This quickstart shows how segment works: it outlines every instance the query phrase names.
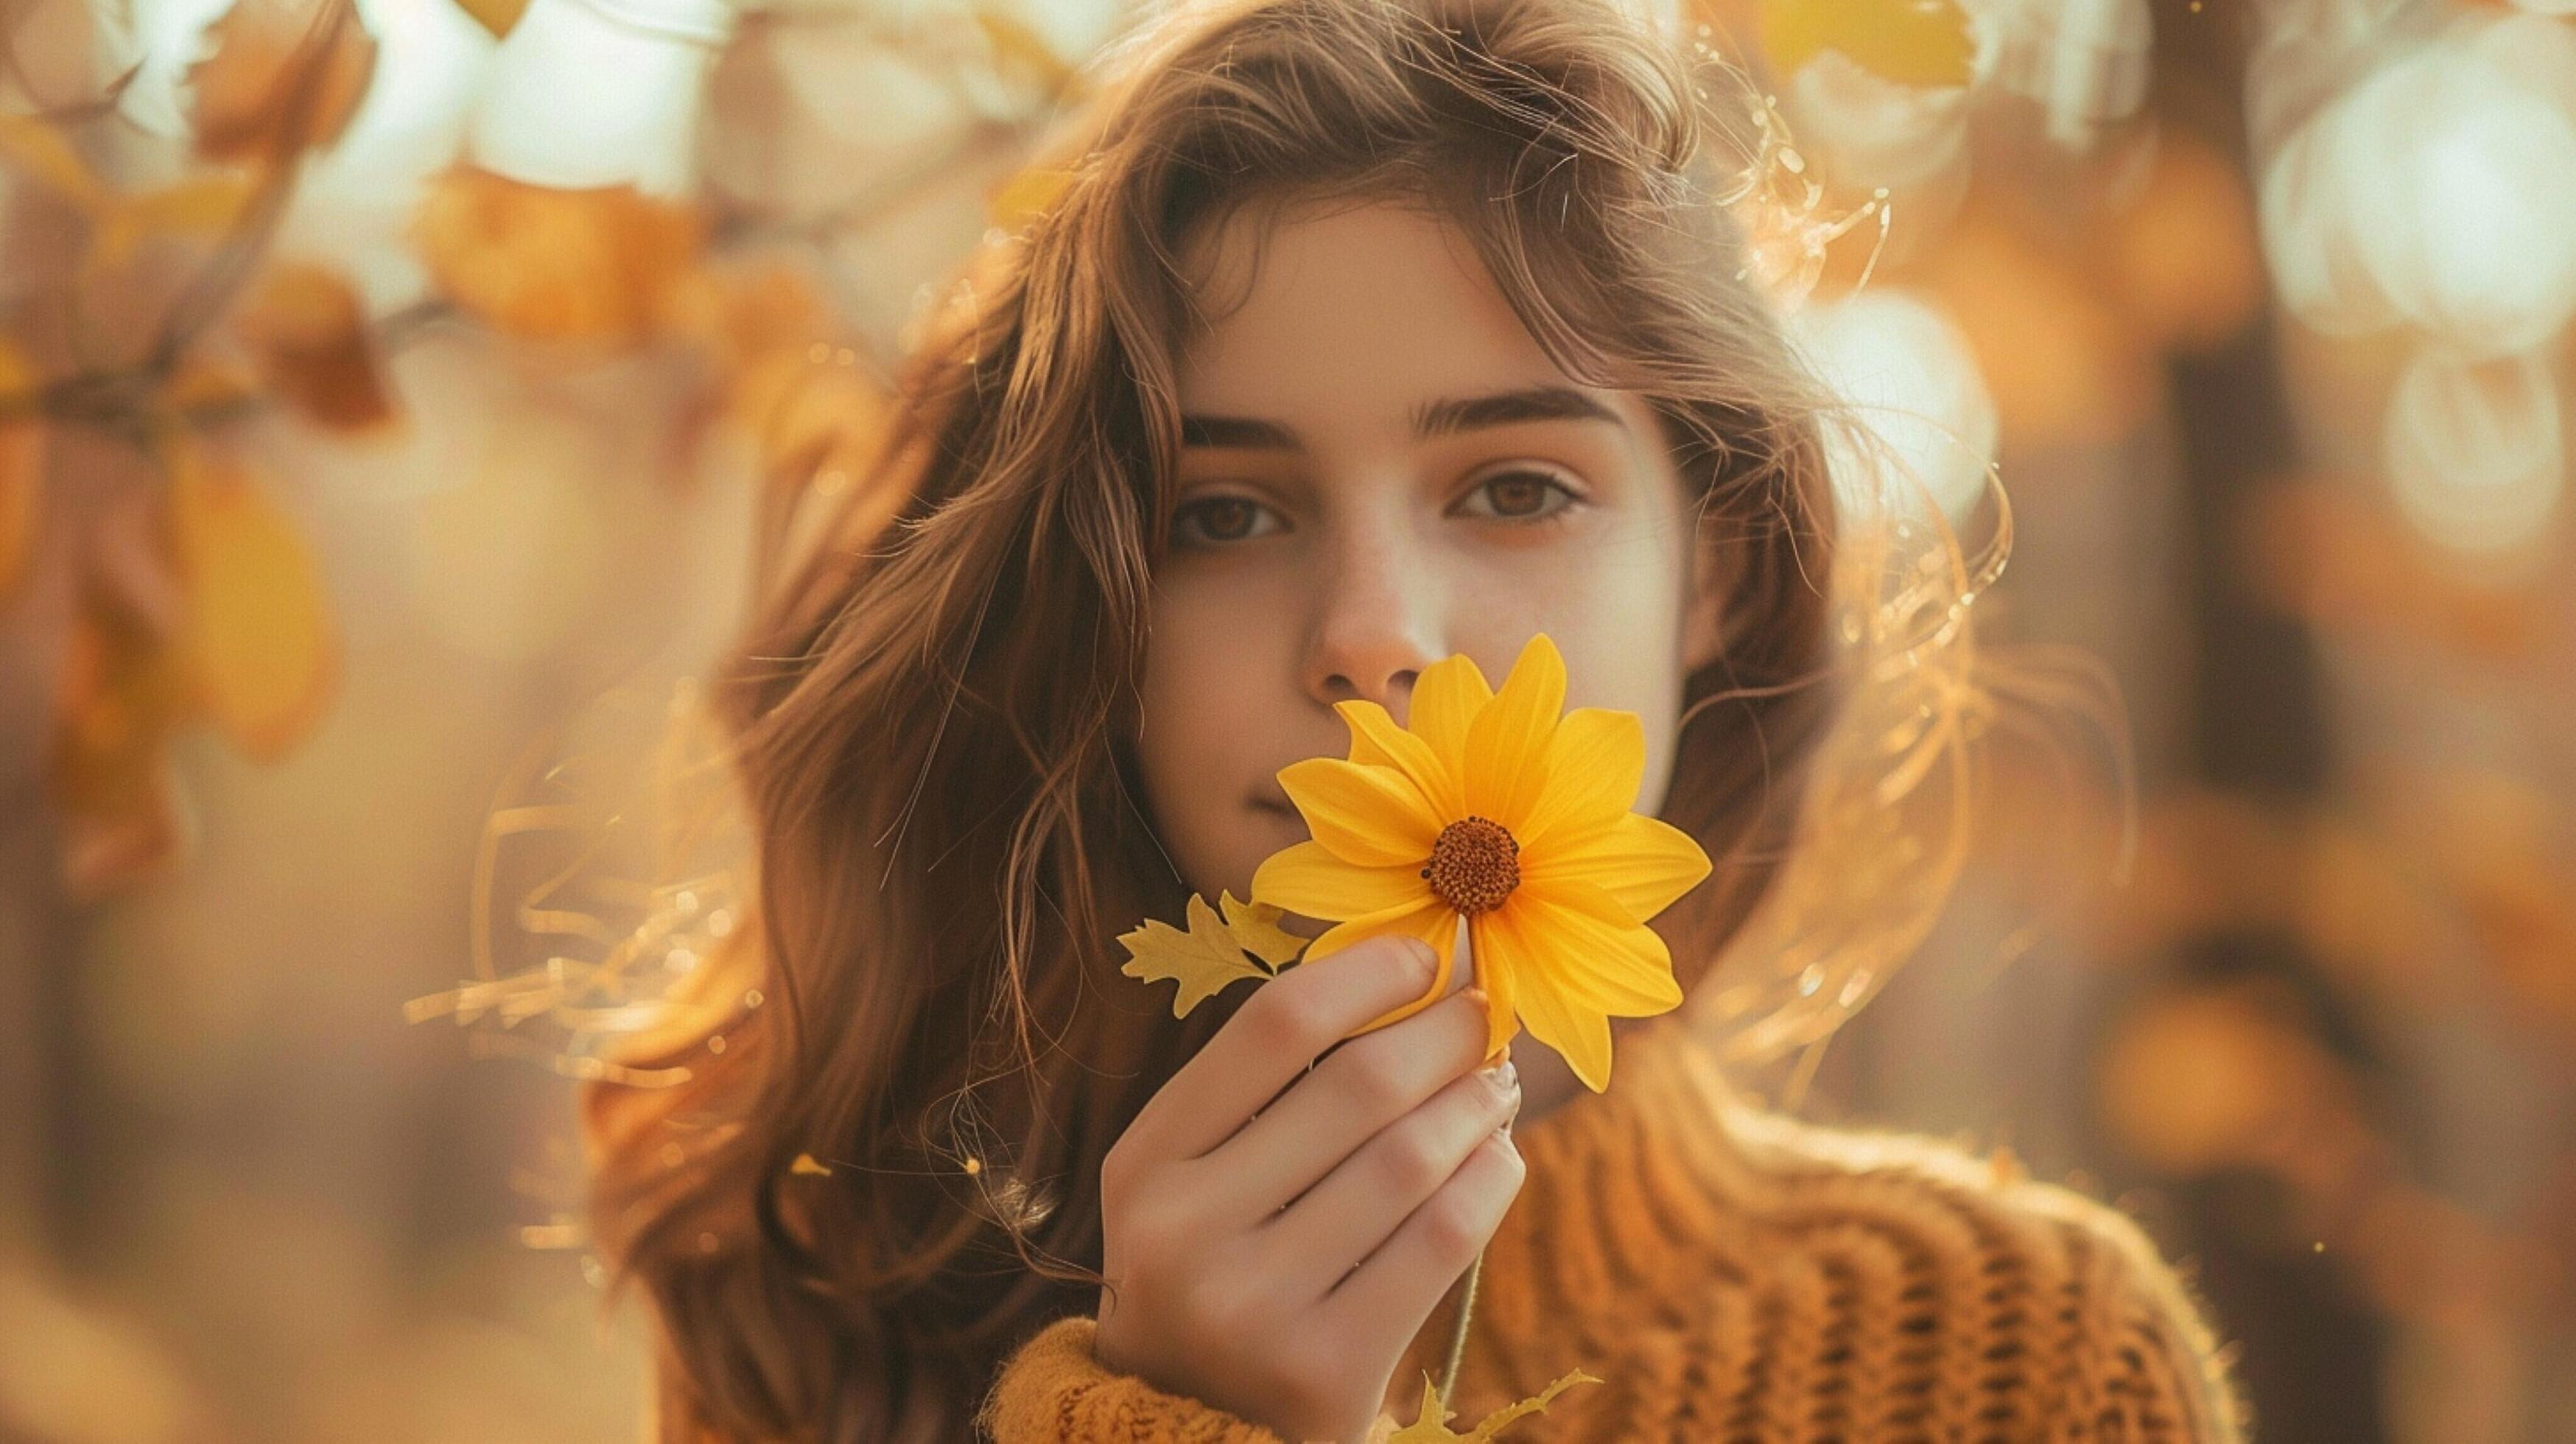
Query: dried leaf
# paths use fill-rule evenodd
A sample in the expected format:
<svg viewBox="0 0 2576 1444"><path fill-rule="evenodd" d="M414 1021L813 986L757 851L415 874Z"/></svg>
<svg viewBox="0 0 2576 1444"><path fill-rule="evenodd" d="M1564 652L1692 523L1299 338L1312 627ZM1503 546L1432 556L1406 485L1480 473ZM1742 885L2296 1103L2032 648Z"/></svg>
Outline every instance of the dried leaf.
<svg viewBox="0 0 2576 1444"><path fill-rule="evenodd" d="M1119 937L1131 956L1120 972L1151 983L1173 978L1179 984L1174 997L1174 1017L1186 1017L1198 1004L1241 978L1271 978L1303 948L1305 941L1276 926L1283 909L1264 904L1239 902L1229 892L1221 893L1222 916L1195 893L1187 905L1187 932L1154 919Z"/></svg>
<svg viewBox="0 0 2576 1444"><path fill-rule="evenodd" d="M1967 14L1957 0L1765 0L1759 13L1762 48L1781 74L1794 71L1825 49L1838 50L1868 71L1897 84L1934 88L1967 86L1973 78L1975 44Z"/></svg>
<svg viewBox="0 0 2576 1444"><path fill-rule="evenodd" d="M378 49L349 0L240 0L209 30L216 47L190 70L197 154L208 160L222 162L285 158L302 149L328 146L344 131L373 78Z"/></svg>
<svg viewBox="0 0 2576 1444"><path fill-rule="evenodd" d="M455 0L456 5L496 38L506 38L529 6L530 0Z"/></svg>
<svg viewBox="0 0 2576 1444"><path fill-rule="evenodd" d="M701 235L698 216L686 206L645 196L629 186L556 191L469 167L453 170L434 184L417 224L420 250L442 292L500 331L535 339L629 344L643 340L671 317L699 258Z"/></svg>
<svg viewBox="0 0 2576 1444"><path fill-rule="evenodd" d="M1443 1406L1429 1375L1426 1371L1421 1406L1415 1422L1381 1435L1373 1430L1371 1444L1486 1444L1500 1435L1512 1423L1530 1414L1543 1412L1556 1395L1577 1382L1607 1382L1578 1368L1552 1382L1539 1395L1510 1404L1487 1415L1466 1434L1455 1433L1446 1424L1454 1413ZM1381 1415L1381 1426L1391 1421L1388 1416Z"/></svg>
<svg viewBox="0 0 2576 1444"><path fill-rule="evenodd" d="M180 641L196 691L222 729L246 755L273 761L300 739L318 717L336 681L336 647L317 562L301 534L248 477L184 447L175 459L171 489L171 536L187 603Z"/></svg>
<svg viewBox="0 0 2576 1444"><path fill-rule="evenodd" d="M170 649L143 619L125 613L94 588L68 634L58 677L48 772L61 832L61 857L66 887L76 897L92 900L155 870L177 853L180 839L175 784L165 745L186 710L186 686Z"/></svg>
<svg viewBox="0 0 2576 1444"><path fill-rule="evenodd" d="M38 526L44 449L42 420L30 409L20 412L12 407L31 404L41 378L14 347L0 339L0 598L11 592L33 551Z"/></svg>
<svg viewBox="0 0 2576 1444"><path fill-rule="evenodd" d="M259 359L276 392L321 425L343 432L374 428L392 419L393 410L360 300L351 285L335 270L296 262L274 268L245 303L235 322L245 343Z"/></svg>

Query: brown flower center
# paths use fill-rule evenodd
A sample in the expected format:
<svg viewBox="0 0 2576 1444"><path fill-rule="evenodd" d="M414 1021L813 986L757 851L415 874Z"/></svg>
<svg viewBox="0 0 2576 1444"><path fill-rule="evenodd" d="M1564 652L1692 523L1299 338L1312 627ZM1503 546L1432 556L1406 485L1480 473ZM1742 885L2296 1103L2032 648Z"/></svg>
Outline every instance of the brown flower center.
<svg viewBox="0 0 2576 1444"><path fill-rule="evenodd" d="M1436 895L1464 916L1487 912L1501 905L1518 885L1517 842L1504 827L1480 816L1471 815L1444 828L1435 840L1429 864L1420 871Z"/></svg>

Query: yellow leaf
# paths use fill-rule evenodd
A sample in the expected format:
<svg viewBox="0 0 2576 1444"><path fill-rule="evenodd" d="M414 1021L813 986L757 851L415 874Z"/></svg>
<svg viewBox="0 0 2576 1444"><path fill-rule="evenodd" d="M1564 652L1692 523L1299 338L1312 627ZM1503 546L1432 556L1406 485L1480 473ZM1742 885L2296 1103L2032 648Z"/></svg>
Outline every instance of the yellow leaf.
<svg viewBox="0 0 2576 1444"><path fill-rule="evenodd" d="M1840 51L1867 71L1899 84L1931 88L1966 86L1973 77L1975 42L1966 12L1956 0L1762 0L1759 35L1766 54L1782 75L1795 71L1825 48Z"/></svg>
<svg viewBox="0 0 2576 1444"><path fill-rule="evenodd" d="M1174 978L1179 984L1174 997L1174 1017L1186 1017L1199 1003L1240 979L1273 977L1304 945L1304 941L1276 925L1282 910L1262 904L1240 902L1228 892L1221 893L1222 916L1195 893L1187 904L1187 932L1153 919L1118 938L1132 956L1120 971L1150 983Z"/></svg>
<svg viewBox="0 0 2576 1444"><path fill-rule="evenodd" d="M830 1167L819 1162L809 1153L800 1153L793 1160L789 1171L792 1175L829 1177L834 1172Z"/></svg>
<svg viewBox="0 0 2576 1444"><path fill-rule="evenodd" d="M529 0L454 0L458 6L496 38L506 38L528 7Z"/></svg>
<svg viewBox="0 0 2576 1444"><path fill-rule="evenodd" d="M31 404L42 379L5 340L0 340L0 596L5 596L15 584L33 550L38 525L44 451L42 421L31 411L16 413L12 406Z"/></svg>
<svg viewBox="0 0 2576 1444"><path fill-rule="evenodd" d="M142 229L192 233L219 232L232 225L257 189L250 176L212 173L124 199L120 205Z"/></svg>
<svg viewBox="0 0 2576 1444"><path fill-rule="evenodd" d="M1553 1381L1539 1395L1510 1404L1488 1415L1463 1436L1449 1429L1446 1422L1454 1413L1443 1406L1429 1374L1425 1372L1422 1402L1416 1421L1376 1439L1376 1444L1487 1444L1512 1423L1529 1414L1543 1412L1556 1395L1577 1382L1607 1382L1579 1368Z"/></svg>
<svg viewBox="0 0 2576 1444"><path fill-rule="evenodd" d="M21 172L39 180L85 210L95 213L108 200L109 192L54 125L31 115L0 114L0 158Z"/></svg>
<svg viewBox="0 0 2576 1444"><path fill-rule="evenodd" d="M274 760L300 739L317 718L336 681L336 649L318 566L303 537L247 477L182 448L177 454L171 489L172 538L187 605L180 641L195 687L217 722L243 752L257 760Z"/></svg>
<svg viewBox="0 0 2576 1444"><path fill-rule="evenodd" d="M999 186L988 199L988 214L993 224L1005 230L1016 230L1052 210L1076 178L1072 171L1046 167L1030 167L1018 171Z"/></svg>
<svg viewBox="0 0 2576 1444"><path fill-rule="evenodd" d="M1076 72L1042 36L1016 17L989 10L979 10L974 17L989 41L998 70L1026 75L1042 92L1051 95L1064 91L1076 77Z"/></svg>
<svg viewBox="0 0 2576 1444"><path fill-rule="evenodd" d="M139 195L111 197L98 208L96 241L88 265L104 268L122 264L145 237L156 233L201 234L221 232L232 224L255 190L250 177L239 175L208 175Z"/></svg>

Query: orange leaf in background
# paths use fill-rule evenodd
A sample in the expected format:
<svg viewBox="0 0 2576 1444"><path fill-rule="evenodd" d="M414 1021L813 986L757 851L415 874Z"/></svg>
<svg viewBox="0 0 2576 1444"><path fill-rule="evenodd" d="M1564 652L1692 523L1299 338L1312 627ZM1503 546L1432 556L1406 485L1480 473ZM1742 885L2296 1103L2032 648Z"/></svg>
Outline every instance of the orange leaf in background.
<svg viewBox="0 0 2576 1444"><path fill-rule="evenodd" d="M2369 492L2356 480L2311 478L2268 486L2244 515L2236 558L2257 593L2332 634L2433 645L2488 665L2519 664L2546 653L2554 640L2544 589L2537 583L2439 563L2430 544L2395 516L2365 499Z"/></svg>
<svg viewBox="0 0 2576 1444"><path fill-rule="evenodd" d="M629 186L575 190L550 190L466 166L450 172L433 184L416 226L422 256L445 294L495 328L530 339L628 344L641 341L671 318L685 297L681 284L694 271L702 241L699 217L687 206L645 196Z"/></svg>
<svg viewBox="0 0 2576 1444"><path fill-rule="evenodd" d="M154 870L179 850L175 783L165 744L185 711L185 686L166 643L145 624L94 594L72 624L58 677L49 773L62 829L62 861L67 888L78 898L92 899Z"/></svg>
<svg viewBox="0 0 2576 1444"><path fill-rule="evenodd" d="M98 178L55 125L37 117L0 115L0 160L55 191L92 221L95 241L83 264L94 269L126 261L140 240L152 233L218 233L234 222L254 188L248 178L237 175L197 176L139 195L119 195Z"/></svg>
<svg viewBox="0 0 2576 1444"><path fill-rule="evenodd" d="M264 394L257 377L241 362L200 354L185 355L162 388L161 401L190 424L201 428L208 424L228 420L260 404Z"/></svg>
<svg viewBox="0 0 2576 1444"><path fill-rule="evenodd" d="M15 170L48 186L82 209L94 212L109 201L111 194L58 129L44 119L31 115L0 114L0 156Z"/></svg>
<svg viewBox="0 0 2576 1444"><path fill-rule="evenodd" d="M1084 75L1044 36L1024 22L990 7L978 7L973 19L989 43L995 72L1002 79L1024 81L1045 97L1068 101L1080 93Z"/></svg>
<svg viewBox="0 0 2576 1444"><path fill-rule="evenodd" d="M375 353L360 300L346 279L332 269L292 262L273 269L249 298L235 321L242 338L259 359L277 392L316 422L340 432L376 428L394 417L386 381Z"/></svg>
<svg viewBox="0 0 2576 1444"><path fill-rule="evenodd" d="M87 263L97 268L125 262L143 238L155 234L186 234L209 235L222 232L236 221L256 188L246 175L217 174L191 178L161 189L130 196L117 196L96 212L97 240Z"/></svg>
<svg viewBox="0 0 2576 1444"><path fill-rule="evenodd" d="M781 483L800 484L812 477L828 495L846 486L866 460L886 421L886 402L875 381L836 351L820 347L794 347L767 357L745 371L735 384L732 403L737 416L756 436L763 473Z"/></svg>
<svg viewBox="0 0 2576 1444"><path fill-rule="evenodd" d="M1963 87L1972 81L1975 46L1966 12L1956 0L1763 0L1760 12L1761 47L1783 75L1796 70L1825 48L1839 51L1875 75L1900 84L1932 88Z"/></svg>
<svg viewBox="0 0 2576 1444"><path fill-rule="evenodd" d="M800 265L780 262L703 271L676 295L670 324L721 356L733 369L740 370L782 350L805 354L839 330L836 316L810 275Z"/></svg>
<svg viewBox="0 0 2576 1444"><path fill-rule="evenodd" d="M186 602L180 642L196 694L237 747L256 760L274 760L304 735L321 711L336 681L336 649L318 566L302 535L246 476L183 447L175 459L171 489L171 537Z"/></svg>
<svg viewBox="0 0 2576 1444"><path fill-rule="evenodd" d="M2000 213L2001 205L1972 202L1926 254L1908 265L1907 279L1938 294L1968 340L1995 399L2006 447L2106 446L2133 432L2154 405L2158 376L2144 363L2147 354L2121 314L2098 296L2091 276L2058 247L2043 241L2046 229Z"/></svg>
<svg viewBox="0 0 2576 1444"><path fill-rule="evenodd" d="M11 410L12 403L31 403L42 378L6 340L0 340L0 597L12 590L33 549L38 524L44 450L42 421L31 412L20 414Z"/></svg>
<svg viewBox="0 0 2576 1444"><path fill-rule="evenodd" d="M2198 352L2215 348L2243 330L2263 304L2263 261L2246 183L2212 145L2175 126L2159 134L2153 165L2141 194L2111 221L2099 253L2113 283L2112 296L2138 332L2162 348Z"/></svg>
<svg viewBox="0 0 2576 1444"><path fill-rule="evenodd" d="M1033 165L1014 173L992 192L986 205L992 224L1005 230L1016 230L1053 210L1077 178L1072 171Z"/></svg>
<svg viewBox="0 0 2576 1444"><path fill-rule="evenodd" d="M350 0L239 0L210 30L214 51L190 69L197 154L218 163L283 158L296 151L329 145L342 134L366 92L377 61L377 44L364 28Z"/></svg>
<svg viewBox="0 0 2576 1444"><path fill-rule="evenodd" d="M497 39L506 38L529 6L530 0L455 0L456 5Z"/></svg>

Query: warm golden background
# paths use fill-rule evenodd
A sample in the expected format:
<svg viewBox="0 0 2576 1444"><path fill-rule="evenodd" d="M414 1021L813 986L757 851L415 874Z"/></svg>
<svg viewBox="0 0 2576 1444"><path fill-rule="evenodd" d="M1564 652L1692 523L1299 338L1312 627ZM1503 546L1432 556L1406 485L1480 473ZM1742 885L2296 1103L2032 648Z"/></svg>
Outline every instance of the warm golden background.
<svg viewBox="0 0 2576 1444"><path fill-rule="evenodd" d="M522 990L460 1030L438 996L479 974L600 954L578 931L532 940L507 912L553 865L521 847L604 824L562 799L611 795L661 699L725 640L784 504L851 488L882 377L948 264L1046 199L1024 147L1134 10L1113 0L0 0L0 1440L610 1440L634 1430L641 1367L634 1319L603 1316L572 1208L568 1096L587 1000ZM2576 0L1664 0L1659 21L1756 69L1796 149L1770 155L1765 265L1812 345L1973 534L1992 533L1981 468L1998 459L2019 529L2011 570L1979 608L1986 638L2052 670L2065 726L1986 730L1973 852L1943 924L1831 1045L1749 1080L1817 1116L1924 1127L2123 1202L2196 1271L2274 1442L2475 1444L2576 1439L2576 588L2567 488L2576 259ZM2115 682L2135 763L2134 850L2124 870L2119 730L2095 724ZM501 916L476 917L478 859L491 863ZM664 938L643 965L684 972L695 953Z"/></svg>

